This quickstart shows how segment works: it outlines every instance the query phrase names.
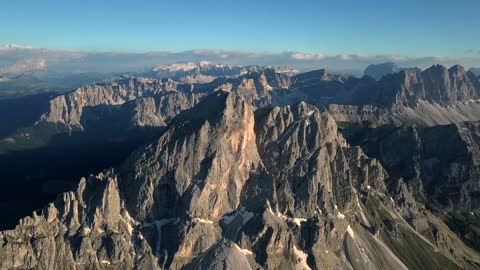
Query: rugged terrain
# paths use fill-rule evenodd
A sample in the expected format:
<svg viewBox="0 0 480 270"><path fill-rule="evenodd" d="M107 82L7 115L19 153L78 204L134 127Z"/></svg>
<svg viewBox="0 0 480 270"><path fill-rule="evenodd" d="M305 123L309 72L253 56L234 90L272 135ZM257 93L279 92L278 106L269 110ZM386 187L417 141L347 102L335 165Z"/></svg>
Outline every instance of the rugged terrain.
<svg viewBox="0 0 480 270"><path fill-rule="evenodd" d="M119 79L85 86L63 95L46 96L18 101L35 109L11 126L1 128L0 157L8 168L2 173L15 180L22 168L8 165L29 159L30 150L45 158L45 149L70 151L77 159L57 155L59 166L78 160L85 165L69 174L61 169L55 174L38 170L44 176L24 175L23 185L36 181L51 193L68 190L46 207L21 220L16 229L0 232L0 268L13 269L151 269L306 269L479 269L480 265L478 193L479 157L480 84L478 76L460 66L404 69L376 80L367 76L360 78L329 74L325 69L298 74L287 69L250 67L242 69L205 63L156 67L155 78L123 76ZM73 179L60 185L43 183L49 175L65 178L96 173L77 182ZM30 187L32 201L45 203L49 197ZM187 76L212 76L211 80L183 80ZM22 191L4 193L7 200ZM162 78L167 71L177 79Z"/></svg>
<svg viewBox="0 0 480 270"><path fill-rule="evenodd" d="M479 250L479 237L478 230L479 226L478 211L480 203L478 179L480 166L480 142L479 138L480 130L480 122L467 122L463 123L425 128L384 126L377 128L351 127L342 131L350 143L361 146L369 156L377 158L387 170L391 177L401 179L412 193L416 200L422 202L430 209L447 222L450 227L468 243Z"/></svg>
<svg viewBox="0 0 480 270"><path fill-rule="evenodd" d="M8 269L71 269L164 269L393 269L475 269L480 267L480 255L466 245L419 201L404 182L389 174L379 161L366 156L361 148L349 145L338 131L335 121L330 115L306 103L256 110L238 94L218 90L192 108L177 115L154 141L134 152L121 166L81 180L74 191L60 194L55 202L21 221L15 230L1 232L0 267Z"/></svg>
<svg viewBox="0 0 480 270"><path fill-rule="evenodd" d="M97 127L100 121L105 127L109 124L122 123L123 128L148 127L163 127L179 112L193 106L204 97L220 89L237 93L243 97L256 108L291 105L303 101L317 106L330 113L337 122L368 122L375 125L390 123L412 125L431 126L480 120L480 82L477 76L460 66L454 66L449 69L437 65L423 71L415 68L401 70L393 74L387 74L377 81L367 76L359 78L329 74L326 70L320 70L296 74L285 69L259 68L244 70L237 75L217 77L208 83L188 83L167 79L138 78L127 76L117 80L90 85L76 89L69 94L61 95L50 100L50 107L40 116L35 124L17 132L12 132L3 142L0 149L21 148L30 144L32 134L42 133L34 137L45 137L44 142L51 134L45 135L45 130L49 130L52 134L78 131L88 131L89 127ZM218 68L217 65L208 64L198 65L183 64L181 68L175 65L175 70L199 70L203 67ZM160 70L169 70L174 67L165 67ZM29 133L30 139L24 136ZM229 66L229 70L236 68Z"/></svg>

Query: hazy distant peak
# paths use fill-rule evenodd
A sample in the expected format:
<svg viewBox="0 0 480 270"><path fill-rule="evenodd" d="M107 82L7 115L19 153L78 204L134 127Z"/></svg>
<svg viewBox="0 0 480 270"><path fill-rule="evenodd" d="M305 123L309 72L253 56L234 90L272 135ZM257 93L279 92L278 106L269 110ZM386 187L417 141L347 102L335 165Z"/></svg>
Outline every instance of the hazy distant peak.
<svg viewBox="0 0 480 270"><path fill-rule="evenodd" d="M375 64L368 65L364 72L364 75L369 76L378 80L384 76L384 75L391 74L398 72L401 68L398 67L395 63L391 62L385 62L387 63Z"/></svg>
<svg viewBox="0 0 480 270"><path fill-rule="evenodd" d="M188 71L193 69L197 67L198 66L194 63L190 62L181 62L183 63L167 64L166 65L162 64L154 66L153 71L167 70L176 71L182 70L183 71Z"/></svg>

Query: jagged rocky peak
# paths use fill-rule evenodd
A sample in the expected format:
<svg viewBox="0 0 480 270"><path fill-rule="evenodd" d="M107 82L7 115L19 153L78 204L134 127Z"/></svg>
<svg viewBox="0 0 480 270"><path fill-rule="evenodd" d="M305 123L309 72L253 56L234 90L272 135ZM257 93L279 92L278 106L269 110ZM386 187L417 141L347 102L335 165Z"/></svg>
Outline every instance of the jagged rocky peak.
<svg viewBox="0 0 480 270"><path fill-rule="evenodd" d="M302 102L293 106L277 107L266 112L258 111L257 116L256 130L258 148L263 161L268 170L276 180L279 187L277 194L280 210L288 215L312 216L319 211L333 213L338 209L343 210L352 199L353 189L372 186L380 190L384 189L383 182L384 172L381 166L376 161L368 159L359 148L350 148L338 131L334 120L328 113L322 113L314 106ZM357 175L356 166L363 167L363 170L371 170L365 175Z"/></svg>
<svg viewBox="0 0 480 270"><path fill-rule="evenodd" d="M49 110L42 115L37 123L52 123L65 125L71 130L84 130L88 127L89 121L102 121L107 115L125 123L125 129L137 126L150 126L154 127L163 126L182 110L192 107L203 94L201 93L196 95L191 92L193 86L189 84L183 84L167 79L160 80L145 78L128 77L112 81L94 84L76 89L67 94L56 97L51 100Z"/></svg>
<svg viewBox="0 0 480 270"><path fill-rule="evenodd" d="M457 64L453 66L448 69L449 73L454 75L457 74L465 74L467 72L463 66Z"/></svg>
<svg viewBox="0 0 480 270"><path fill-rule="evenodd" d="M249 172L258 166L259 158L255 144L253 109L242 98L235 94L222 91L218 91L203 100L194 108L181 113L173 120L168 129L154 144L148 146L143 153L133 156L125 169L128 175L125 179L125 185L130 187L127 196L132 204L132 209L139 220L143 220L155 218L168 218L187 207L189 213L193 218L218 219L221 214L235 209L238 205L238 197L244 183L248 177ZM207 203L204 198L215 197L216 199ZM155 171L147 170L148 167L156 167ZM168 190L169 194L162 194ZM179 206L183 209L174 209ZM206 203L198 203L199 200Z"/></svg>
<svg viewBox="0 0 480 270"><path fill-rule="evenodd" d="M50 101L50 110L40 118L48 122L62 122L71 125L79 125L81 120L82 113L84 108L101 105L120 105L126 102L137 98L163 89L168 86L159 81L145 78L127 78L123 79L95 84L75 89L71 93L59 96Z"/></svg>
<svg viewBox="0 0 480 270"><path fill-rule="evenodd" d="M117 176L112 170L107 172L81 179L76 191L60 194L55 202L46 207L41 211L33 213L32 217L28 217L21 220L15 230L0 232L0 269L103 269L113 267L123 269L132 269L140 266L155 269L156 264L146 241L134 233L135 222L124 207L118 187Z"/></svg>
<svg viewBox="0 0 480 270"><path fill-rule="evenodd" d="M441 65L435 65L423 71L416 68L402 70L399 73L384 77L380 82L385 90L380 95L384 97L383 104L391 104L398 109L403 106L414 107L420 102L427 102L433 104L438 104L441 106L445 106L477 100L480 95L480 84L472 72L466 72L464 68L458 65L454 66L449 69Z"/></svg>

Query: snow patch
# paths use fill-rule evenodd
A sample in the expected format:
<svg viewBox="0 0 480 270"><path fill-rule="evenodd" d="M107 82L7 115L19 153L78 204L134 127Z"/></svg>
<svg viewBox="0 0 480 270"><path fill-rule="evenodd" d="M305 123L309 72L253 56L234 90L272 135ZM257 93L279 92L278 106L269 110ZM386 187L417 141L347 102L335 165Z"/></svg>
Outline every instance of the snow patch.
<svg viewBox="0 0 480 270"><path fill-rule="evenodd" d="M101 262L99 263L106 264L110 265L111 263L110 262L106 260L101 260L103 261L99 261Z"/></svg>
<svg viewBox="0 0 480 270"><path fill-rule="evenodd" d="M235 219L237 218L237 216L241 218L242 220L242 225L245 225L254 215L253 213L245 210L245 207L242 206L235 214L229 216L225 215L221 218L223 222L224 223L228 225L229 224Z"/></svg>

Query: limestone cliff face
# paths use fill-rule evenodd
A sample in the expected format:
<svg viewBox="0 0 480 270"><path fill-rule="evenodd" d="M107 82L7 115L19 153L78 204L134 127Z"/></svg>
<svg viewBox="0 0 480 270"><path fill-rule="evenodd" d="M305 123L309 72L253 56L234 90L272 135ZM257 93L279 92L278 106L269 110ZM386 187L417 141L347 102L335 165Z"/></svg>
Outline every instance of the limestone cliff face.
<svg viewBox="0 0 480 270"><path fill-rule="evenodd" d="M325 113L320 113L318 109L305 103L281 108L277 107L257 122L257 144L265 165L276 181L277 187L277 197L280 207L280 212L296 216L309 217L320 211L333 213L336 209L343 210L352 198L353 192L352 188L370 185L383 190L382 182L384 175L383 170L376 161L367 161L361 150L348 147L344 139L337 131L337 127L333 118ZM357 172L357 166L364 170L364 174Z"/></svg>
<svg viewBox="0 0 480 270"><path fill-rule="evenodd" d="M33 216L22 219L15 230L1 232L0 239L2 246L0 250L0 269L131 269L145 267L155 269L157 264L146 241L136 233L134 228L138 225L130 216L125 207L119 191L117 177L113 172L109 171L104 174L81 179L76 191L61 194L56 201L39 212L34 212Z"/></svg>
<svg viewBox="0 0 480 270"><path fill-rule="evenodd" d="M253 107L237 93L217 91L201 100L198 104L173 118L159 137L149 144L139 149L119 168L80 182L77 191L63 194L40 214L22 220L16 229L1 233L0 260L2 268L26 269L204 269L342 269L476 269L480 264L480 254L468 248L437 218L418 202L408 187L398 182L397 193L388 194L385 183L391 183L389 175L378 161L365 155L361 149L347 144L332 117L305 103L254 111ZM427 228L430 235L415 231ZM407 221L408 216L419 222Z"/></svg>
<svg viewBox="0 0 480 270"><path fill-rule="evenodd" d="M451 105L458 102L467 102L471 100L478 100L480 95L480 84L475 75L471 72L466 71L463 67L457 65L448 69L439 65L435 65L423 71L416 69L407 69L393 75L384 77L379 84L394 84L390 89L396 93L383 92L381 98L386 104L391 103L394 107L405 106L413 106L420 100L439 104L443 106Z"/></svg>
<svg viewBox="0 0 480 270"><path fill-rule="evenodd" d="M144 151L132 157L124 169L128 173L124 184L129 186L127 198L133 204L129 205L137 218L141 220L156 218L168 218L179 213L175 207L188 207L190 213L194 217L219 219L219 214L231 211L237 207L241 189L250 172L258 166L259 158L255 143L253 109L239 96L220 91L206 98L195 108L184 112L177 116L169 126L167 131L153 144L148 146ZM213 200L207 205L197 203L197 201L210 198ZM224 192L232 190L232 194ZM169 194L162 194L168 190ZM235 180L231 184L229 180Z"/></svg>
<svg viewBox="0 0 480 270"><path fill-rule="evenodd" d="M138 221L151 222L158 220L176 220L169 229L179 232L179 238L174 241L166 241L156 248L157 253L162 254L161 263L166 266L182 265L198 255L220 239L221 235L218 222L225 213L230 213L239 207L241 191L251 172L258 168L260 161L255 142L253 109L239 96L220 91L206 98L197 106L178 115L169 126L167 131L154 143L130 159L122 170L125 172L121 185L124 189L128 207Z"/></svg>
<svg viewBox="0 0 480 270"><path fill-rule="evenodd" d="M42 116L42 120L50 122L62 122L71 126L80 125L81 121L82 113L85 107L92 107L100 105L120 105L137 98L172 86L167 83L163 84L160 81L144 79L122 79L122 80L100 84L97 84L76 89L68 95L63 95L53 99L50 103L50 111Z"/></svg>

